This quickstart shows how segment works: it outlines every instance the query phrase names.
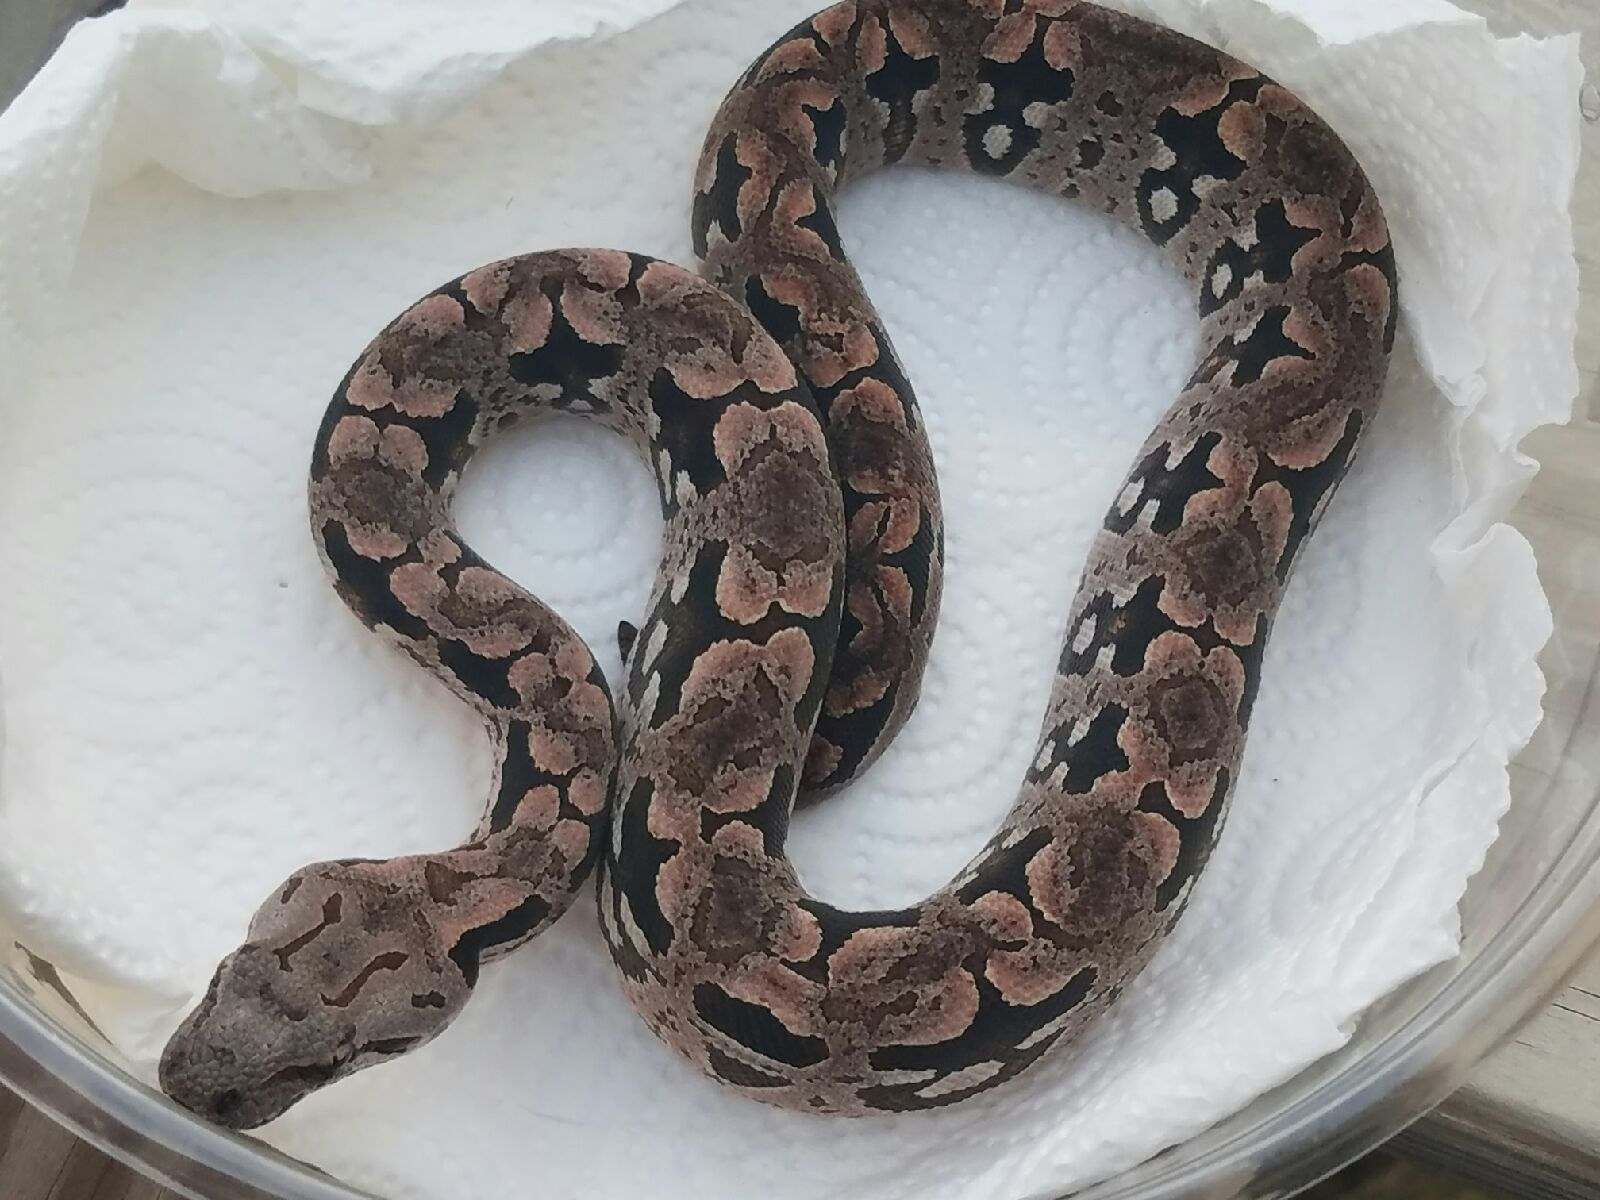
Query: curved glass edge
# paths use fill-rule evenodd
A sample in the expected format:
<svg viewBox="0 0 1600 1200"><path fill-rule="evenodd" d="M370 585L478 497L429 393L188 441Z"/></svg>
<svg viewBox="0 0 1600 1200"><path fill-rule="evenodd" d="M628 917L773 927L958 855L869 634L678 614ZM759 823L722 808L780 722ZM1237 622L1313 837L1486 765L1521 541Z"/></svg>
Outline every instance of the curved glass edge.
<svg viewBox="0 0 1600 1200"><path fill-rule="evenodd" d="M1248 1107L1135 1168L1074 1194L1080 1200L1276 1200L1306 1188L1404 1129L1455 1089L1475 1065L1542 1003L1600 936L1600 805L1591 800L1557 856L1525 889L1492 936L1464 958L1448 960L1391 993L1392 1007L1368 1011L1350 1041ZM81 1041L0 976L0 1080L97 1147L194 1200L378 1200L260 1142L210 1127L127 1074L102 1051ZM1560 754L1562 761L1586 761L1600 744L1584 745L1600 727L1600 678L1590 665L1588 689ZM1561 783L1553 777L1513 801L1515 806L1543 810Z"/></svg>
<svg viewBox="0 0 1600 1200"><path fill-rule="evenodd" d="M1431 999L1376 1046L1274 1114L1234 1130L1227 1121L1212 1130L1216 1145L1188 1143L1119 1177L1074 1194L1077 1200L1278 1200L1304 1189L1385 1141L1447 1096L1481 1059L1541 1004L1600 937L1600 811L1594 813L1502 931ZM254 1141L205 1125L58 1029L6 983L0 985L0 1080L94 1146L193 1200L376 1200Z"/></svg>
<svg viewBox="0 0 1600 1200"><path fill-rule="evenodd" d="M6 981L0 979L0 1080L34 1106L96 1148L164 1186L194 1200L381 1200L335 1181L261 1143L211 1127L188 1114L96 1052L61 1030Z"/></svg>
<svg viewBox="0 0 1600 1200"><path fill-rule="evenodd" d="M1077 1200L1273 1200L1294 1195L1369 1152L1429 1112L1459 1086L1475 1066L1549 999L1580 960L1600 942L1600 810L1591 812L1566 849L1497 935L1426 1003L1368 1051L1273 1114L1240 1128L1212 1127L1221 1143L1202 1147L1206 1134L1125 1174L1071 1195Z"/></svg>

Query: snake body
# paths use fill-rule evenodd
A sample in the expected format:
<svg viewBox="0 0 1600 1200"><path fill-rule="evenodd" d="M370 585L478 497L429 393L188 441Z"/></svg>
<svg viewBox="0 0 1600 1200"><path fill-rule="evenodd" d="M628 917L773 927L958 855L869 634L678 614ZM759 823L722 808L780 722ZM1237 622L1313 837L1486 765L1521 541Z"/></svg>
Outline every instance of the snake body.
<svg viewBox="0 0 1600 1200"><path fill-rule="evenodd" d="M555 921L597 862L602 929L631 1001L662 1039L712 1076L756 1098L811 1112L854 1114L945 1105L1012 1078L1111 1004L1175 922L1218 834L1238 767L1268 631L1297 554L1322 514L1379 400L1397 318L1393 252L1376 196L1348 148L1303 102L1253 69L1195 40L1081 0L853 0L825 10L777 41L738 82L715 117L697 172L692 227L705 278L642 256L593 249L532 254L483 267L427 295L377 336L342 383L318 435L311 473L312 530L342 598L486 717L500 758L493 798L471 841L444 854L311 865L270 896L162 1057L162 1085L196 1113L241 1128L267 1121L314 1088L431 1039L457 1014L483 965ZM1203 354L1184 388L1139 452L1096 537L1075 597L1037 749L1012 812L968 866L925 902L897 911L846 912L807 895L782 849L796 795L824 795L872 762L914 705L938 609L942 524L931 458L909 382L842 246L833 215L839 186L895 162L950 167L1008 179L1093 205L1146 233L1196 291ZM450 525L449 497L472 452L510 420L538 411L586 412L632 439L655 472L667 525L647 616L625 635L626 666L616 706L587 646L555 613L475 555Z"/></svg>

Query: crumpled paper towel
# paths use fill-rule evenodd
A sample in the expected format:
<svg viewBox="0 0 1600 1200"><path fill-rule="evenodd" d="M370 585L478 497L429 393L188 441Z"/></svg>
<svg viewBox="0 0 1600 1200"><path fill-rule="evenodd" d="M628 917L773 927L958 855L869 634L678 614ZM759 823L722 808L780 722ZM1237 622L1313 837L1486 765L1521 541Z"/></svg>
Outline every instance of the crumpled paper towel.
<svg viewBox="0 0 1600 1200"><path fill-rule="evenodd" d="M464 835L488 786L489 754L475 718L348 616L319 572L302 497L311 434L336 381L374 330L436 283L499 255L564 244L617 245L689 263L688 176L718 98L756 53L818 0L481 0L477 3L168 0L84 24L0 124L0 554L9 582L0 604L6 735L0 815L0 903L31 944L82 985L97 1019L148 1079L161 1043L268 889L305 860L440 849ZM489 972L456 1028L422 1051L321 1093L263 1132L267 1140L383 1196L453 1200L504 1194L736 1197L1007 1197L1052 1194L1114 1172L1206 1127L1339 1044L1362 1007L1456 949L1455 905L1509 802L1504 765L1537 723L1548 613L1527 543L1499 521L1531 475L1518 437L1569 412L1576 280L1566 208L1577 152L1575 39L1501 41L1441 0L1124 0L1128 7L1241 54L1296 88L1348 138L1375 179L1395 232L1406 320L1388 403L1291 588L1270 650L1232 820L1174 938L1093 1034L1008 1087L940 1113L839 1122L784 1113L739 1099L681 1067L626 1008L586 902L537 943ZM1141 239L1082 209L986 181L903 171L865 181L844 200L843 230L924 399L949 514L947 601L922 706L884 762L846 795L799 819L790 844L805 880L828 901L867 908L908 903L940 884L977 848L1011 800L1034 738L1070 593L1099 513L1196 351L1188 298ZM647 477L617 438L565 419L490 447L462 490L460 522L475 545L566 613L616 672L615 623L642 610L660 527Z"/></svg>

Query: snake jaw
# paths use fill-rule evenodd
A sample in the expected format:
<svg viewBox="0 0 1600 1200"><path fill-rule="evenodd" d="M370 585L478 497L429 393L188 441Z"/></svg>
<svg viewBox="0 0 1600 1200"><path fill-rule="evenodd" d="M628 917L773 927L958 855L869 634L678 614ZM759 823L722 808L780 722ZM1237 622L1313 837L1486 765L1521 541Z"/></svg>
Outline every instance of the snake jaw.
<svg viewBox="0 0 1600 1200"><path fill-rule="evenodd" d="M285 1007L274 994L272 974L278 970L266 948L247 944L222 960L203 1000L168 1042L159 1064L161 1088L181 1105L209 1121L234 1129L250 1129L274 1119L315 1088L338 1076L342 1032L323 1016L285 1020Z"/></svg>
<svg viewBox="0 0 1600 1200"><path fill-rule="evenodd" d="M472 988L436 936L419 937L416 909L406 890L364 878L363 864L320 864L298 872L255 914L248 941L221 961L204 998L168 1041L158 1067L161 1087L176 1102L209 1121L232 1129L251 1129L271 1121L324 1085L428 1042L455 1019Z"/></svg>

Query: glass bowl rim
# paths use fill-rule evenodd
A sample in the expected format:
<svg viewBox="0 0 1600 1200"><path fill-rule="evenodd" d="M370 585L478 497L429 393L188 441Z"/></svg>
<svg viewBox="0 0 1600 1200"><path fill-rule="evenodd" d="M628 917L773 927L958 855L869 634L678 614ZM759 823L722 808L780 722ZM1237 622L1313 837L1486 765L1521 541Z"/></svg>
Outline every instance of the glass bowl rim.
<svg viewBox="0 0 1600 1200"><path fill-rule="evenodd" d="M1199 1196L1283 1197L1311 1184L1381 1143L1427 1112L1457 1086L1472 1067L1541 1004L1600 936L1600 803L1600 795L1565 848L1486 944L1414 1012L1375 1045L1278 1111L1269 1112L1188 1159L1182 1142L1132 1170L1133 1179L1114 1177L1073 1194L1085 1200L1180 1200ZM213 1127L183 1111L59 1025L6 981L0 978L0 1080L88 1142L167 1186L194 1195L196 1186L233 1188L226 1200L351 1200L372 1196L252 1139ZM1582 706L1587 712L1600 706L1600 675L1597 670Z"/></svg>

